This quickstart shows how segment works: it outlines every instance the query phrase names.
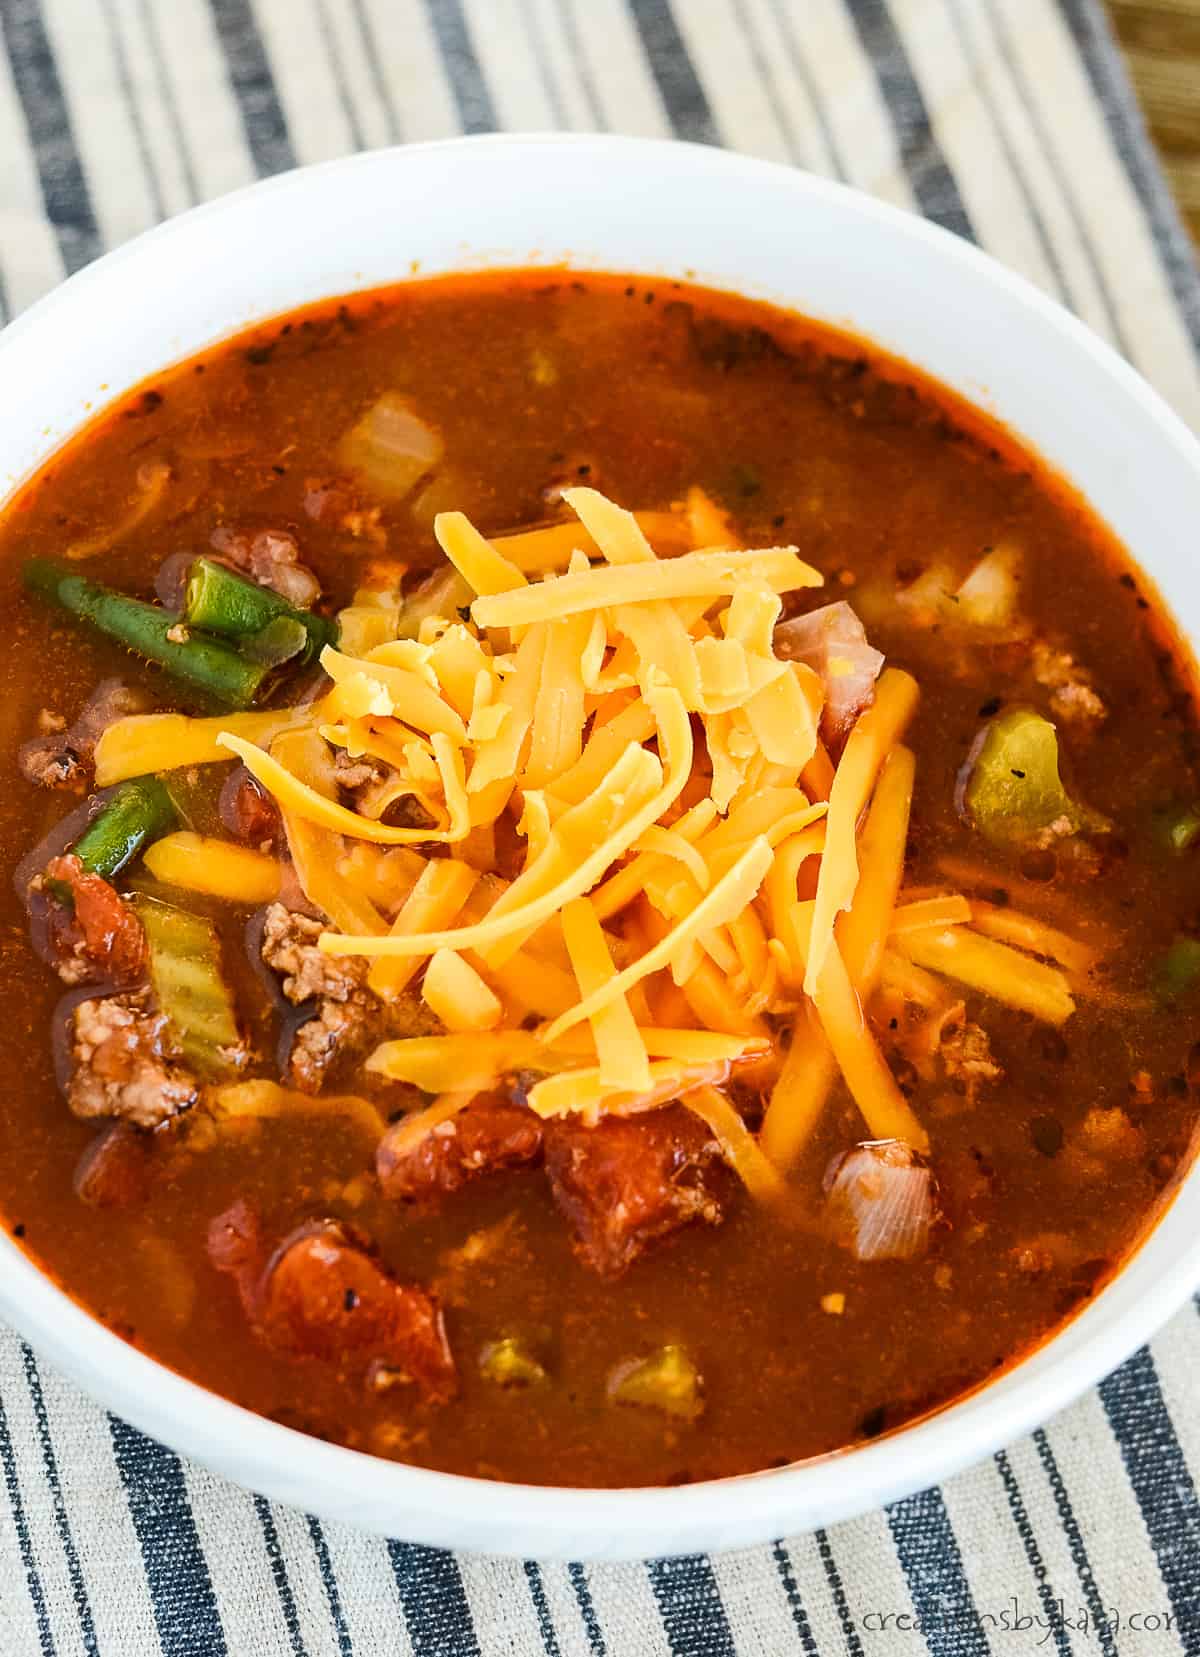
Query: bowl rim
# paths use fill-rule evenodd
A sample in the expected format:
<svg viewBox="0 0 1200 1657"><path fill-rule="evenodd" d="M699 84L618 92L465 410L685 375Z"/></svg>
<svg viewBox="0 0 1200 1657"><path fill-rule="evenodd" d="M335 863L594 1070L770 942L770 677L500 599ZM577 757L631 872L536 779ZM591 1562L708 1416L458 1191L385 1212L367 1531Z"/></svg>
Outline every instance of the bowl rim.
<svg viewBox="0 0 1200 1657"><path fill-rule="evenodd" d="M883 1438L784 1467L676 1487L593 1488L497 1482L393 1461L314 1438L235 1404L127 1343L85 1309L6 1234L0 1231L0 1314L99 1401L185 1455L237 1478L213 1446L237 1446L249 1487L295 1503L297 1467L313 1510L346 1519L345 1492L358 1493L372 1511L350 1520L389 1533L449 1547L462 1546L461 1535L486 1536L490 1551L522 1554L532 1534L543 1558L634 1559L707 1547L740 1545L786 1531L849 1518L942 1480L1042 1424L1117 1366L1149 1338L1200 1284L1200 1235L1178 1244L1132 1305L1114 1313L1109 1289L1133 1272L1185 1186L1200 1184L1200 1162L1194 1162L1101 1293L1038 1348L995 1379ZM654 169L666 156L724 186L768 169L799 196L826 198L874 223L893 243L924 242L972 282L1010 296L1088 354L1200 479L1200 444L1157 392L1107 343L1022 276L946 229L847 185L785 165L698 144L618 135L541 132L473 135L367 151L306 166L247 185L164 221L88 265L37 301L0 332L0 365L26 336L44 331L64 304L77 305L143 252L199 221L215 221L250 198L304 196L316 178L389 169L438 152L567 149L581 156L638 158ZM58 448L95 416L70 416ZM579 260L579 269L614 270L612 262ZM512 268L485 260L464 269ZM218 340L253 325L238 320Z"/></svg>

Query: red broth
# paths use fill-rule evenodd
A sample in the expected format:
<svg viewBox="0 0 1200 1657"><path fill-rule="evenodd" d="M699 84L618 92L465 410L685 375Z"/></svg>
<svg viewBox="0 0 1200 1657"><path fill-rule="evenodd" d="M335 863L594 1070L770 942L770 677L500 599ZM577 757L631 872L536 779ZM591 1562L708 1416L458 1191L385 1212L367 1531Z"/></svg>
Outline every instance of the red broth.
<svg viewBox="0 0 1200 1657"><path fill-rule="evenodd" d="M1040 1344L1094 1294L1143 1234L1187 1165L1196 1123L1200 869L1190 816L1200 795L1192 672L1152 594L1085 503L991 420L870 345L765 306L673 282L512 271L405 284L276 318L156 377L103 412L11 501L0 520L0 599L9 622L0 843L8 872L85 796L32 785L17 766L43 710L72 722L98 681L117 674L161 708L198 709L170 680L22 591L22 563L98 541L80 572L146 598L169 554L211 552L214 531L291 534L335 612L381 558L406 563L408 588L439 564L432 514L458 507L490 535L564 516L557 490L584 481L629 507L665 510L698 485L729 515L744 546L795 545L827 581L805 604L847 598L877 647L921 682L907 887L958 891L1102 946L1102 963L1061 1028L965 989L963 1019L983 1039L915 1062L901 1007L880 1000L869 1008L884 1055L931 1138L940 1217L917 1258L861 1259L826 1225L829 1165L869 1135L839 1082L791 1179L787 1221L712 1170L724 1223L680 1225L616 1275L590 1269L537 1163L480 1174L434 1206L389 1201L373 1176L374 1146L357 1125L332 1117L230 1122L209 1135L132 1129L102 1206L76 1169L105 1123L76 1119L55 1080L54 1043L64 1032L63 985L31 947L25 907L4 881L0 953L0 1203L10 1231L52 1277L119 1335L179 1372L275 1420L380 1455L476 1476L584 1486L677 1483L769 1468L872 1438L959 1397ZM325 1220L367 1237L397 1281L432 1287L442 1306L459 1389L446 1401L365 1383L361 1348L332 1336L317 1353L272 1340L207 1246L213 1220L241 1202L270 1244ZM1111 825L1086 859L996 850L962 818L956 780L983 724L1014 704L1053 718L1071 791ZM938 565L959 580L996 545L1020 548L1023 637L998 642L923 616L901 597ZM439 434L443 454L409 493L380 497L338 457L344 434L389 391ZM245 941L256 908L209 899L192 905L213 918L255 1055L251 1074L277 1078L280 1012ZM702 1375L703 1409L676 1414L612 1401L613 1372L670 1344ZM530 1385L498 1385L483 1356L508 1337L536 1355L543 1374ZM129 519L157 468L168 481L140 522ZM356 1071L349 1081L399 1109L412 1103ZM736 1101L754 1129L763 1101L746 1085ZM220 834L216 802L201 789L197 808Z"/></svg>

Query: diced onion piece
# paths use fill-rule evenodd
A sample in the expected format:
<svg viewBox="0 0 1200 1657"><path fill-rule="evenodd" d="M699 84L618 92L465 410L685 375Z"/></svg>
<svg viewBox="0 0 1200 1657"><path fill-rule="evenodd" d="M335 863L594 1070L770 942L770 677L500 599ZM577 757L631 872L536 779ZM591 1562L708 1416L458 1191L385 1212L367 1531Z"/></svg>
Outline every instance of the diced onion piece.
<svg viewBox="0 0 1200 1657"><path fill-rule="evenodd" d="M834 743L844 740L860 713L869 704L885 657L868 643L861 621L848 602L839 601L781 623L775 630L775 648L782 657L809 665L819 674L825 688L824 735Z"/></svg>
<svg viewBox="0 0 1200 1657"><path fill-rule="evenodd" d="M835 1239L863 1262L890 1259L911 1260L927 1250L931 1229L937 1217L936 1189L931 1169L909 1144L897 1139L862 1143L835 1159L826 1173L827 1219Z"/></svg>
<svg viewBox="0 0 1200 1657"><path fill-rule="evenodd" d="M456 1032L493 1030L502 1020L503 1009L499 999L476 970L457 953L443 949L435 952L427 965L422 985L422 998L449 1031Z"/></svg>
<svg viewBox="0 0 1200 1657"><path fill-rule="evenodd" d="M342 465L359 474L381 495L394 500L406 497L443 456L444 445L440 435L413 411L406 398L396 392L390 391L383 394L349 430L338 445L338 457Z"/></svg>
<svg viewBox="0 0 1200 1657"><path fill-rule="evenodd" d="M249 906L255 906L271 902L279 895L281 880L280 866L275 858L234 843L183 830L161 838L146 849L143 860L153 876L164 883L205 893Z"/></svg>
<svg viewBox="0 0 1200 1657"><path fill-rule="evenodd" d="M1022 561L1020 549L1010 543L992 549L979 560L957 590L955 609L956 618L971 625L991 629L1009 628L1017 618L1020 574Z"/></svg>

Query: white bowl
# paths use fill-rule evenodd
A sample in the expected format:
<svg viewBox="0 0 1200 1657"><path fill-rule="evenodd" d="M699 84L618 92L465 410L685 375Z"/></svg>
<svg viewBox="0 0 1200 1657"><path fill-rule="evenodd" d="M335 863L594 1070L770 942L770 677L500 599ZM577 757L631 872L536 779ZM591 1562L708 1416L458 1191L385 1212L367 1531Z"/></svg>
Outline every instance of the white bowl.
<svg viewBox="0 0 1200 1657"><path fill-rule="evenodd" d="M97 407L147 376L254 321L319 298L417 275L480 267L547 264L688 278L770 300L863 334L996 414L1080 489L1158 587L1185 635L1200 633L1200 582L1193 543L1200 518L1200 447L1153 391L1111 350L1055 304L961 240L846 188L795 171L698 147L615 138L485 137L372 153L292 173L184 214L78 274L0 334L0 495L26 478ZM786 1469L682 1488L597 1491L494 1484L403 1466L318 1441L245 1411L156 1364L101 1326L42 1275L6 1237L0 1242L0 1314L94 1397L177 1450L258 1491L323 1515L425 1543L548 1558L626 1558L732 1547L850 1517L940 1480L1038 1425L1126 1358L1200 1285L1200 1173L1193 1170L1162 1219L1112 1283L1071 1323L1026 1361L955 1405L873 1444Z"/></svg>

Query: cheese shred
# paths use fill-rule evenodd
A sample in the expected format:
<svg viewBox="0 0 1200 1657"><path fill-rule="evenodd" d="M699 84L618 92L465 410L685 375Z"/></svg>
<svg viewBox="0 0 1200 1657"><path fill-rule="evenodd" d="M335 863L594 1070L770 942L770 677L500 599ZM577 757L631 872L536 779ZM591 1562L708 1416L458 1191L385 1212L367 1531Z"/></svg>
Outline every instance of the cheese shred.
<svg viewBox="0 0 1200 1657"><path fill-rule="evenodd" d="M359 593L334 648L322 652L326 690L298 707L212 719L141 715L110 727L97 750L101 780L235 755L278 803L303 894L334 923L318 940L323 954L365 959L367 988L390 1004L419 997L440 1034L385 1041L366 1062L374 1076L418 1088L436 1101L391 1133L413 1143L478 1095L517 1083L540 1116L632 1114L679 1099L700 1118L754 1199L778 1205L839 1074L873 1138L900 1138L924 1153L929 1135L898 1086L870 1022L871 1002L905 985L929 1002L946 978L1057 1023L1074 1009L1067 975L1085 972L1094 952L1035 921L935 887L900 902L915 765L900 739L917 706L917 682L895 667L882 673L839 752L821 741L827 685L814 669L775 653L775 628L823 578L791 547L741 548L728 517L696 488L667 511L629 512L590 488L563 492L575 521L489 539L460 512L439 513L433 529L452 569L406 601L398 585L383 604ZM267 860L180 832L161 843L160 874L219 894L236 885L270 896ZM749 1128L726 1085L741 1066L768 1102L761 1131ZM783 1053L770 1034L781 1019L793 1032Z"/></svg>

